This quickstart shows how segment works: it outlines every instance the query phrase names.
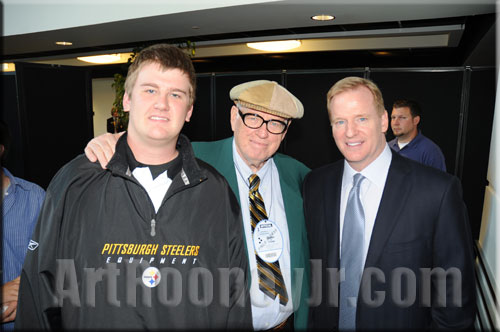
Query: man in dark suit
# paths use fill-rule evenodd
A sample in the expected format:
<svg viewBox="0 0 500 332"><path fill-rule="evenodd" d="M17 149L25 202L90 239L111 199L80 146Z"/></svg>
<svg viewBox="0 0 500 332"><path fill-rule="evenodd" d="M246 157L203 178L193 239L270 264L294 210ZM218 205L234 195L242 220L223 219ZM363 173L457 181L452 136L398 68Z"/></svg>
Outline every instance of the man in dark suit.
<svg viewBox="0 0 500 332"><path fill-rule="evenodd" d="M461 195L461 187L457 178L400 156L390 150L385 139L388 121L381 92L372 81L356 77L348 77L336 83L328 92L327 103L334 141L345 159L312 171L304 182L304 205L309 238L312 275L310 325L313 329L368 330L374 329L391 330L440 328L465 329L472 327L476 313L472 240L465 207Z"/></svg>

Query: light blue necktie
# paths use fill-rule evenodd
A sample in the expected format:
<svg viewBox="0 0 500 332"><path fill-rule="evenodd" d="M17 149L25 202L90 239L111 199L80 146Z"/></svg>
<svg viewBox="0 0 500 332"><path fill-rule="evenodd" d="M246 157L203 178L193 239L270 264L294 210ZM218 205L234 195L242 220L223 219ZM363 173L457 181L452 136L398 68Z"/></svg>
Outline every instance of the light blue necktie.
<svg viewBox="0 0 500 332"><path fill-rule="evenodd" d="M361 182L366 178L358 172L353 178L353 186L349 193L345 214L343 227L340 265L341 269L345 269L345 279L340 285L339 322L339 330L344 331L352 331L356 329L356 305L364 263L363 259L364 249L364 213L359 194Z"/></svg>

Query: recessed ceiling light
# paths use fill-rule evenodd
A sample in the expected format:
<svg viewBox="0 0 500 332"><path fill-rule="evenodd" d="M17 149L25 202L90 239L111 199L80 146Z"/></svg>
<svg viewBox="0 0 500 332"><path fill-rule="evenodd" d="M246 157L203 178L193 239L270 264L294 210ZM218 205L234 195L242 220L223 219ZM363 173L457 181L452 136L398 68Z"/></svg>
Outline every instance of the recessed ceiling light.
<svg viewBox="0 0 500 332"><path fill-rule="evenodd" d="M312 20L321 21L325 21L334 20L335 18L335 16L325 14L321 14L319 15L315 15L311 17Z"/></svg>
<svg viewBox="0 0 500 332"><path fill-rule="evenodd" d="M55 42L56 45L65 46L70 46L74 44L72 42L64 41L59 41Z"/></svg>
<svg viewBox="0 0 500 332"><path fill-rule="evenodd" d="M391 54L391 53L387 51L376 51L372 53L375 55L382 56L392 55Z"/></svg>
<svg viewBox="0 0 500 332"><path fill-rule="evenodd" d="M103 64L105 64L117 62L121 60L121 55L119 54L107 54L103 55L89 56L81 57L77 57L78 60L90 63Z"/></svg>
<svg viewBox="0 0 500 332"><path fill-rule="evenodd" d="M2 63L1 70L3 72L11 72L15 71L15 67L14 63Z"/></svg>
<svg viewBox="0 0 500 332"><path fill-rule="evenodd" d="M196 30L201 28L198 26L191 26L193 27L191 28Z"/></svg>
<svg viewBox="0 0 500 332"><path fill-rule="evenodd" d="M247 46L254 49L265 51L284 51L296 48L301 46L301 41L299 40L285 40L281 41L275 41L261 42L247 43Z"/></svg>

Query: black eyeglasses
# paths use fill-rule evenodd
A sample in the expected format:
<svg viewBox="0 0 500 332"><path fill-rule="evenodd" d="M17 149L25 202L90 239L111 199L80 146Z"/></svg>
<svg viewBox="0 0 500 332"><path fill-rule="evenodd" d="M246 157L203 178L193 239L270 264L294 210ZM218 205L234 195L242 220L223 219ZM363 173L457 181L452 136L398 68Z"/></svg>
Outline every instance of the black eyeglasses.
<svg viewBox="0 0 500 332"><path fill-rule="evenodd" d="M243 114L238 107L239 116L240 115L244 124L248 127L252 129L257 129L261 127L265 122L267 131L272 134L281 134L285 132L288 126L288 123L282 121L271 119L273 120L265 120L257 114L249 113Z"/></svg>

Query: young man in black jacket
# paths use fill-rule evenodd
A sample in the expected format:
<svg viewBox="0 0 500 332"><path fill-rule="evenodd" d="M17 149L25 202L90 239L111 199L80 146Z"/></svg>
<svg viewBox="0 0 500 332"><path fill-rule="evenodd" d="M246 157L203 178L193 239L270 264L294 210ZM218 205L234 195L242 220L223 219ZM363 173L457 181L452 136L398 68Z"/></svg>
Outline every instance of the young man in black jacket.
<svg viewBox="0 0 500 332"><path fill-rule="evenodd" d="M154 45L143 50L130 67L125 85L124 110L130 112L128 131L118 141L116 153L105 170L83 156L77 157L58 172L50 184L22 273L16 328L111 329L177 329L236 328L251 329L251 315L246 277L247 262L242 235L242 225L238 202L225 180L215 169L194 157L190 142L180 132L185 121L189 121L193 108L196 80L191 60L180 49L169 45Z"/></svg>

